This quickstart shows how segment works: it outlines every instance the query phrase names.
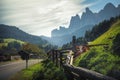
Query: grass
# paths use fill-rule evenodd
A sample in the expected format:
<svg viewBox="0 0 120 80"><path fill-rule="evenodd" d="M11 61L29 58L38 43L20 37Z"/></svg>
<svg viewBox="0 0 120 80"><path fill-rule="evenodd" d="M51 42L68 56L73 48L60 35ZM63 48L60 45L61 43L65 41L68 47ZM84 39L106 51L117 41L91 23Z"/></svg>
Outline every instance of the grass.
<svg viewBox="0 0 120 80"><path fill-rule="evenodd" d="M109 30L95 40L90 44L110 44L108 45L112 46L112 43L115 37L119 32L120 34L120 20L119 20L114 24L113 24Z"/></svg>
<svg viewBox="0 0 120 80"><path fill-rule="evenodd" d="M31 66L27 69L25 69L19 72L9 79L12 80L32 80L33 78L33 74L41 69L42 65L43 64L39 63Z"/></svg>
<svg viewBox="0 0 120 80"><path fill-rule="evenodd" d="M80 55L79 57L75 59L74 64L74 65L79 66L93 70L103 74L106 75L113 77L117 79L120 79L119 75L120 73L120 63L119 65L120 60L120 56L114 54L116 53L113 53L112 48L114 39L116 38L116 35L120 33L120 20L117 21L117 22L113 24L109 30L102 35L92 42L89 44L109 44L107 45L108 47L106 50L105 46L98 46L90 48L90 50L86 52L85 53Z"/></svg>

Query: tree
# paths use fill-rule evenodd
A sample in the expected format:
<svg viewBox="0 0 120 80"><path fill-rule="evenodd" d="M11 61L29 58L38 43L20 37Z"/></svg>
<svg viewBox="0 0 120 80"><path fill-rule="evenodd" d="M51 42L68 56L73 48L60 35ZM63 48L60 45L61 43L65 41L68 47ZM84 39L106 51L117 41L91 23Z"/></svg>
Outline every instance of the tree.
<svg viewBox="0 0 120 80"><path fill-rule="evenodd" d="M18 51L19 49L20 51L21 45L19 42L15 41L13 42L8 43L8 46L7 47L9 50L14 48Z"/></svg>
<svg viewBox="0 0 120 80"><path fill-rule="evenodd" d="M35 45L28 43L26 45L25 43L22 47L22 50L28 52L29 53L33 52L34 53L40 53L41 52L39 47L38 47Z"/></svg>
<svg viewBox="0 0 120 80"><path fill-rule="evenodd" d="M32 44L28 43L27 43L22 46L22 50L30 54L30 53L40 56L40 55L45 53L45 51L37 46L37 45Z"/></svg>

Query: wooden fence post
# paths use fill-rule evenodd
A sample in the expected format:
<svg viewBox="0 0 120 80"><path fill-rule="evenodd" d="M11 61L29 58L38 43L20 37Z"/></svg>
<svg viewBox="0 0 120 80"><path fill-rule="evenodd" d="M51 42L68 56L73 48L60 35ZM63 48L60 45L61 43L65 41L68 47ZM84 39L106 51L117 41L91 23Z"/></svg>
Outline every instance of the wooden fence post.
<svg viewBox="0 0 120 80"><path fill-rule="evenodd" d="M63 53L61 51L60 53L60 67L63 65L62 58Z"/></svg>
<svg viewBox="0 0 120 80"><path fill-rule="evenodd" d="M26 59L26 69L28 69L28 59Z"/></svg>
<svg viewBox="0 0 120 80"><path fill-rule="evenodd" d="M55 50L55 56L56 62L56 66L58 66L58 50Z"/></svg>
<svg viewBox="0 0 120 80"><path fill-rule="evenodd" d="M57 54L58 58L58 65L60 68L60 51L58 51L58 56Z"/></svg>

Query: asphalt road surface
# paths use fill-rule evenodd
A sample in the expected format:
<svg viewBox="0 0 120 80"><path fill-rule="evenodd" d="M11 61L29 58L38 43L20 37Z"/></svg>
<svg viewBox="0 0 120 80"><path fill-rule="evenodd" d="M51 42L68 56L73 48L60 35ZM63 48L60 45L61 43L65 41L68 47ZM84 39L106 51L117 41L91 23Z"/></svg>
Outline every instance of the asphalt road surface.
<svg viewBox="0 0 120 80"><path fill-rule="evenodd" d="M12 62L2 65L0 65L0 80L7 80L12 76L19 71L21 71L21 70L26 68L26 61L25 60L21 61L23 60L20 61ZM42 61L37 59L35 60L29 60L28 63L29 66L39 62Z"/></svg>

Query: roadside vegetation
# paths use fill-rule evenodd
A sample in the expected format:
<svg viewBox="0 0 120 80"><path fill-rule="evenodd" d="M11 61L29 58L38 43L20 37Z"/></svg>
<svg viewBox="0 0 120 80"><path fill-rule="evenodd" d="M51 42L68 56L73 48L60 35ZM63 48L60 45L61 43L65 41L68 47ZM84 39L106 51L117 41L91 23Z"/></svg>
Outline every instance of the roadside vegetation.
<svg viewBox="0 0 120 80"><path fill-rule="evenodd" d="M17 73L17 74L10 78L10 80L67 80L64 73L62 72L64 71L54 65L50 60L45 60L41 62L32 66L27 69L25 69Z"/></svg>
<svg viewBox="0 0 120 80"><path fill-rule="evenodd" d="M33 80L67 80L67 77L66 79L65 74L62 69L59 68L54 65L56 64L53 64L50 60L46 60L41 63L42 64L41 68L38 72L34 73L34 75Z"/></svg>

